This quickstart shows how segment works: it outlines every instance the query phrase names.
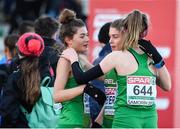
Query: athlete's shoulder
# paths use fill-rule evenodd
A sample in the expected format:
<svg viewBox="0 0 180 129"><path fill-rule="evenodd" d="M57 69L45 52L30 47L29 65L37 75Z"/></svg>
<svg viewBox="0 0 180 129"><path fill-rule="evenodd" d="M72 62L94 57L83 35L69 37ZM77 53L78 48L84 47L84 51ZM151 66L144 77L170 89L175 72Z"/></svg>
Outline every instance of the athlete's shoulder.
<svg viewBox="0 0 180 129"><path fill-rule="evenodd" d="M124 56L126 53L126 51L114 51L109 54L109 55L117 57L118 56Z"/></svg>

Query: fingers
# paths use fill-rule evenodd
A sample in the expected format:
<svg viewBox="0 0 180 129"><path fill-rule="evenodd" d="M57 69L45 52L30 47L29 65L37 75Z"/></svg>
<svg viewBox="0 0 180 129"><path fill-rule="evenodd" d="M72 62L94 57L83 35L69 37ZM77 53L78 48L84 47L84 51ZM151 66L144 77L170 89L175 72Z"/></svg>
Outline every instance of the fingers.
<svg viewBox="0 0 180 129"><path fill-rule="evenodd" d="M142 46L140 44L139 48L143 51L147 50Z"/></svg>
<svg viewBox="0 0 180 129"><path fill-rule="evenodd" d="M66 49L62 52L61 57L66 59L70 61L72 64L74 61L78 61L78 56L76 52L73 48L68 48Z"/></svg>
<svg viewBox="0 0 180 129"><path fill-rule="evenodd" d="M138 44L142 46L149 46L147 45L151 44L150 40L140 39L142 40L139 40Z"/></svg>

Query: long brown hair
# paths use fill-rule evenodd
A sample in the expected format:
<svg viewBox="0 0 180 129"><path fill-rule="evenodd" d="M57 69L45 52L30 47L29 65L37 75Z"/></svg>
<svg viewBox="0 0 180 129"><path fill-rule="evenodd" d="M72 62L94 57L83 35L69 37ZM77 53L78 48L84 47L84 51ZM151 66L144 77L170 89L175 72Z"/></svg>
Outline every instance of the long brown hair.
<svg viewBox="0 0 180 129"><path fill-rule="evenodd" d="M21 76L19 81L18 82L20 87L24 93L25 101L29 103L30 104L35 104L35 103L38 99L40 95L40 74L38 66L39 66L39 58L37 57L26 57L23 59L22 60L20 65L21 69Z"/></svg>
<svg viewBox="0 0 180 129"><path fill-rule="evenodd" d="M40 69L39 62L39 58L42 53L44 49L44 42L42 38L37 34L33 33L24 33L19 39L17 43L17 47L19 51L18 50L20 59L21 57L20 64L20 71L21 75L19 80L18 81L18 85L22 91L24 93L22 93L25 101L30 104L35 104L35 103L38 99L40 95L40 82L41 78L40 73L39 67Z"/></svg>

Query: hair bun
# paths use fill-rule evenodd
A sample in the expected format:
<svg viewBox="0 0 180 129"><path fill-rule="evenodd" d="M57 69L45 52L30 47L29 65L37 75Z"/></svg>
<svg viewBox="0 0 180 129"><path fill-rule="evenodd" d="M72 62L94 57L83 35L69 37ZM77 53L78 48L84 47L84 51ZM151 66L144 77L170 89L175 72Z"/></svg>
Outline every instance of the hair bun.
<svg viewBox="0 0 180 129"><path fill-rule="evenodd" d="M71 21L76 18L76 13L73 11L68 9L64 9L61 13L59 17L59 21L61 24L65 24Z"/></svg>

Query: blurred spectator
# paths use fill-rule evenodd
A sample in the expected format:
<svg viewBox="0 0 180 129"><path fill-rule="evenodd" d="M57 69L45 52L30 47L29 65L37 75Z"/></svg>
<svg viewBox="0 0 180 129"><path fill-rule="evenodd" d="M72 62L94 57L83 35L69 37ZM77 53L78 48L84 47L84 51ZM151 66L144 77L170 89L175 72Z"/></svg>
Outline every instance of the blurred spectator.
<svg viewBox="0 0 180 129"><path fill-rule="evenodd" d="M32 20L32 21L39 17L40 11L41 6L44 1L42 0L16 0L15 9L12 14L9 23L10 21L10 25L11 25L9 33L11 33L17 29L18 25L18 23L19 23L24 20Z"/></svg>
<svg viewBox="0 0 180 129"><path fill-rule="evenodd" d="M25 20L26 21L21 21L23 22L19 25L18 32L18 33L20 36L27 32L34 32L35 31L34 28L34 22L33 21Z"/></svg>
<svg viewBox="0 0 180 129"><path fill-rule="evenodd" d="M47 5L46 7L46 11L45 11L47 15L48 15L55 18L59 15L60 7L61 4L63 4L63 0L47 0L46 6Z"/></svg>
<svg viewBox="0 0 180 129"><path fill-rule="evenodd" d="M1 64L4 64L0 66L0 69L4 69L5 71L9 71L8 73L10 74L11 73L15 70L16 70L19 63L18 57L17 54L16 43L19 37L20 36L27 32L34 32L34 23L31 21L23 21L20 25L18 29L18 35L14 34L9 34L6 38L5 36L4 45L4 52L5 56L4 57L2 61L1 59Z"/></svg>
<svg viewBox="0 0 180 129"><path fill-rule="evenodd" d="M12 60L15 56L17 56L16 42L18 41L19 36L14 34L10 35L9 35L5 37L4 44L4 52L6 59L4 63L2 64L0 64L0 92L1 90L1 89L5 83L9 75L13 72L15 65L13 65Z"/></svg>
<svg viewBox="0 0 180 129"><path fill-rule="evenodd" d="M4 56L1 60L1 63L0 64L6 64L11 62L12 58L14 58L16 55L17 51L16 50L16 46L15 45L18 39L18 35L12 34L7 36L6 36L4 40Z"/></svg>
<svg viewBox="0 0 180 129"><path fill-rule="evenodd" d="M16 31L19 25L22 21L27 20L33 21L43 14L46 14L52 17L56 18L63 9L66 8L70 9L75 11L77 15L76 16L81 19L85 22L87 17L83 12L82 4L82 0L4 0L0 3L3 3L3 8L4 18L6 22L10 24L10 28L9 33Z"/></svg>
<svg viewBox="0 0 180 129"><path fill-rule="evenodd" d="M17 55L16 44L16 43L18 40L19 36L14 34L10 34L12 35L7 35L9 36L5 37L4 44L4 52L7 58L7 63L10 63L12 59L13 58Z"/></svg>
<svg viewBox="0 0 180 129"><path fill-rule="evenodd" d="M62 1L60 5L60 11L64 9L65 8L71 9L72 10L76 12L76 17L82 19L85 23L87 18L87 17L84 13L83 15L82 5L82 1L80 0L60 0Z"/></svg>
<svg viewBox="0 0 180 129"><path fill-rule="evenodd" d="M3 11L6 23L7 22L9 22L11 15L15 9L16 0L3 0Z"/></svg>
<svg viewBox="0 0 180 129"><path fill-rule="evenodd" d="M103 46L101 52L100 50L98 58L94 60L93 64L95 65L100 63L103 58L112 51L109 43L110 38L109 37L109 30L111 22L107 22L109 23L104 24L99 31L98 35L98 39L99 43Z"/></svg>
<svg viewBox="0 0 180 129"><path fill-rule="evenodd" d="M50 66L51 65L54 72L55 73L56 73L57 61L58 63L59 56L64 48L63 44L59 43L57 43L57 39L59 38L59 22L55 19L48 16L40 16L35 22L35 32L40 35L43 39L45 44L45 48L42 54L42 58L47 56L48 60L47 62L50 62Z"/></svg>
<svg viewBox="0 0 180 129"><path fill-rule="evenodd" d="M110 38L109 37L109 30L111 23L112 22L107 22L109 23L104 24L101 28L98 34L98 39L100 44L104 46L103 47L99 54L99 57L92 63L95 65L99 64L104 57L112 51L111 48L111 47L109 43ZM94 99L90 97L89 101L90 105L90 113L92 121L94 121L100 112L101 108L98 104ZM93 80L92 83L94 86L100 89L105 92L104 82L102 81L97 80Z"/></svg>

